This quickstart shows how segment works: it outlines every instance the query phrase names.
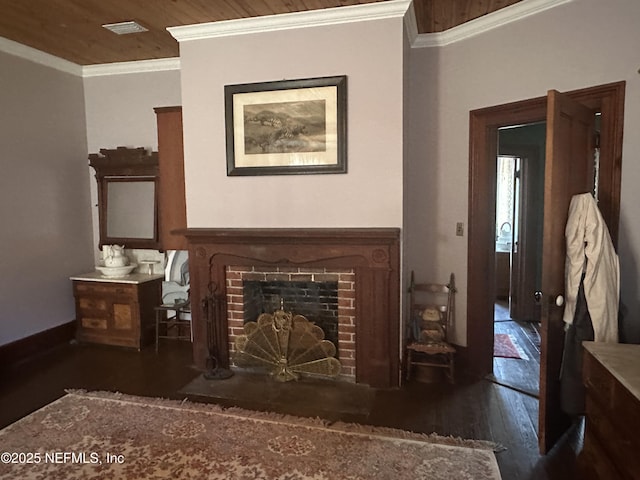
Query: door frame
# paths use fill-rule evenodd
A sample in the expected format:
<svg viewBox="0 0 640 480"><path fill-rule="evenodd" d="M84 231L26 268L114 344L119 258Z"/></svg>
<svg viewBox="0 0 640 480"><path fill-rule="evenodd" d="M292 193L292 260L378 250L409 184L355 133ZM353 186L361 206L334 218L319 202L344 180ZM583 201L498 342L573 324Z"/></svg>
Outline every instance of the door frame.
<svg viewBox="0 0 640 480"><path fill-rule="evenodd" d="M470 111L468 254L467 287L467 346L462 362L471 375L482 377L493 372L493 332L495 277L494 267L495 261L495 205L496 177L495 162L498 146L498 129L507 126L546 121L547 96ZM613 243L617 246L619 220L625 81L572 91L565 94L601 114L600 138L599 207L609 229Z"/></svg>

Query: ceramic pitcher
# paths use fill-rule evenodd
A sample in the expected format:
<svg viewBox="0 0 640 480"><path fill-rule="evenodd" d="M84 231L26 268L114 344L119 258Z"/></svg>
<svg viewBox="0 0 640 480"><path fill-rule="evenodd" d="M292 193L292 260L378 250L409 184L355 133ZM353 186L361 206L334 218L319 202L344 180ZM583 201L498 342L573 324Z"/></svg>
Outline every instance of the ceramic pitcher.
<svg viewBox="0 0 640 480"><path fill-rule="evenodd" d="M128 265L129 261L124 252L124 246L114 245L103 245L103 258L105 266L110 267L116 267Z"/></svg>

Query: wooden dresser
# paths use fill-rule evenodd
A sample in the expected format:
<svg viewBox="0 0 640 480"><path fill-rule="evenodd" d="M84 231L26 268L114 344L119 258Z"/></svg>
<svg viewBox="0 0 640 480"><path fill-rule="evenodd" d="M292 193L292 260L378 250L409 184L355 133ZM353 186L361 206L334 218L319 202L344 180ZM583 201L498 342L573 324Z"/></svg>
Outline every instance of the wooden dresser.
<svg viewBox="0 0 640 480"><path fill-rule="evenodd" d="M80 342L96 343L134 348L139 350L146 344L151 342L155 334L155 307L161 303L162 274L130 274L125 277L111 278L103 277L98 271L72 277L76 309L77 331L76 339Z"/></svg>
<svg viewBox="0 0 640 480"><path fill-rule="evenodd" d="M586 388L586 425L584 447L579 458L579 465L583 478L610 480L617 479L640 479L640 345L616 344L585 342L583 377Z"/></svg>

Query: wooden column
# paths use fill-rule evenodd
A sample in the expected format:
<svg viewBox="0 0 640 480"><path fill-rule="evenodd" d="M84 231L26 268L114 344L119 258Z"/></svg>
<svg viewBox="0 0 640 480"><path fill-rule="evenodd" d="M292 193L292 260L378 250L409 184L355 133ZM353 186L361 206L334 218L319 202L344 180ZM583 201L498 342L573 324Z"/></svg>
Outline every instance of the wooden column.
<svg viewBox="0 0 640 480"><path fill-rule="evenodd" d="M182 110L181 106L154 108L157 118L158 147L159 163L159 178L158 193L159 205L158 212L160 245L163 250L187 250L187 243L184 235L171 233L176 230L184 230L186 226L186 212L184 166L182 116Z"/></svg>

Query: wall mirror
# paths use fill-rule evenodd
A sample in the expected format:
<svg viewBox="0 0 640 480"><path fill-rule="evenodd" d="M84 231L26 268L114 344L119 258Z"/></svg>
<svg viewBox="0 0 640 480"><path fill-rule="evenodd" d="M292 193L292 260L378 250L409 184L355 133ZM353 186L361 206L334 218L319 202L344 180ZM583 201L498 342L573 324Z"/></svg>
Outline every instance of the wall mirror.
<svg viewBox="0 0 640 480"><path fill-rule="evenodd" d="M95 169L98 188L98 200L100 243L99 248L106 244L118 244L130 248L144 248L159 249L158 220L158 152L148 152L143 148L133 148L119 147L115 149L101 149L99 154L89 154L90 166Z"/></svg>

